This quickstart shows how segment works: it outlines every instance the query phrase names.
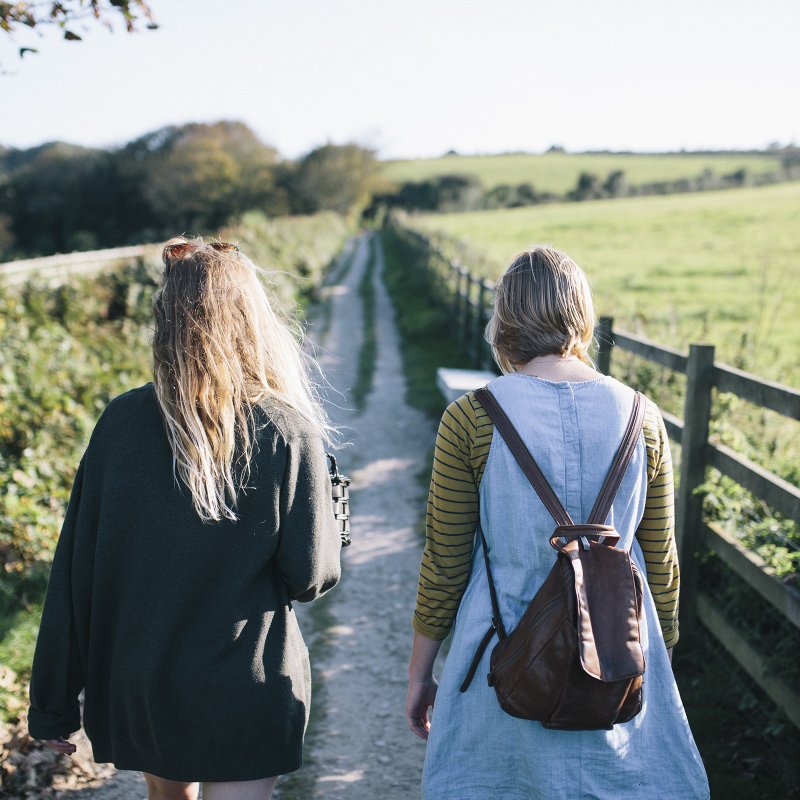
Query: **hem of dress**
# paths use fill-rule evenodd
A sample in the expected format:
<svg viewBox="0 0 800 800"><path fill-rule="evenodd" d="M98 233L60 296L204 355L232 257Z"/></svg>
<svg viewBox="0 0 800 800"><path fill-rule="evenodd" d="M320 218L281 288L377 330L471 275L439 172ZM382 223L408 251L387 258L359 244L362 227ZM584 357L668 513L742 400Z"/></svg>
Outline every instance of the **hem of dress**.
<svg viewBox="0 0 800 800"><path fill-rule="evenodd" d="M462 792L458 792L454 794L446 794L436 793L435 795L427 793L423 793L422 800L487 800L487 798L499 797L496 786L477 793L466 794ZM502 800L530 800L530 795L524 795L520 794L514 795L510 795L502 794Z"/></svg>
<svg viewBox="0 0 800 800"><path fill-rule="evenodd" d="M281 766L274 771L259 769L252 772L244 772L240 771L234 774L228 772L193 774L189 771L182 771L147 763L143 761L106 757L99 753L93 756L93 761L98 764L103 763L111 764L118 770L123 770L148 773L167 780L182 782L230 782L260 780L289 774L301 768L303 763L302 757L288 763L285 767Z"/></svg>

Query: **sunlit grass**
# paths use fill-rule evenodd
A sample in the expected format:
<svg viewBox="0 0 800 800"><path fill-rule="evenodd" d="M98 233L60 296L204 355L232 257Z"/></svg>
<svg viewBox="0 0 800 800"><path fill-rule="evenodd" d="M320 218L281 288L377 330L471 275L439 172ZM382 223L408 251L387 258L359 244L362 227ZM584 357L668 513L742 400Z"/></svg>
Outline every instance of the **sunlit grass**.
<svg viewBox="0 0 800 800"><path fill-rule="evenodd" d="M719 358L764 376L798 386L800 374L800 182L765 187L703 193L548 205L515 209L417 217L413 223L427 231L439 231L465 242L476 256L466 265L473 271L494 279L517 253L533 243L546 242L566 251L584 267L592 284L598 314L614 316L618 327L641 332L663 344L683 348L691 342L708 341L716 345Z"/></svg>

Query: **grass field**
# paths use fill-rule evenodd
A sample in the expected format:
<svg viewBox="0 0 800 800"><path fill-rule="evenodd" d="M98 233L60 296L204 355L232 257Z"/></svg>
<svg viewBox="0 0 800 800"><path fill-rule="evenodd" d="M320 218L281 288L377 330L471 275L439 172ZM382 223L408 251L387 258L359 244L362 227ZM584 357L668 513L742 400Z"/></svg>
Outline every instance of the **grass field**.
<svg viewBox="0 0 800 800"><path fill-rule="evenodd" d="M779 159L771 156L752 154L733 155L683 154L581 154L549 153L545 154L509 154L486 156L447 156L438 158L387 162L384 167L383 174L393 182L419 181L445 174L467 174L476 176L487 190L501 184L532 183L537 191L561 194L573 189L581 172L596 173L601 179L614 170L624 171L627 182L635 186L645 183L698 177L708 168L717 176L723 176L744 168L751 174L761 174L775 171L780 165Z"/></svg>
<svg viewBox="0 0 800 800"><path fill-rule="evenodd" d="M765 187L703 193L564 204L448 215L427 215L413 218L413 225L429 232L439 231L467 243L466 264L473 272L496 278L514 255L534 242L546 242L566 251L587 271L593 289L597 314L614 316L618 327L641 333L663 344L684 348L690 342L709 341L717 346L718 359L790 385L800 384L800 182Z"/></svg>

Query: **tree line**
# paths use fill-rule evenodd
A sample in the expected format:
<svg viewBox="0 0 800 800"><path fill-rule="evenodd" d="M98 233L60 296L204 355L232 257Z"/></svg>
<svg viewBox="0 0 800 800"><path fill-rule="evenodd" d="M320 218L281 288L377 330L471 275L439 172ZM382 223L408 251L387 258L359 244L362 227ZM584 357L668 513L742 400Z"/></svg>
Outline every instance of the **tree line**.
<svg viewBox="0 0 800 800"><path fill-rule="evenodd" d="M28 149L0 149L0 260L158 240L177 234L213 231L235 222L247 211L258 210L271 217L331 210L345 216L358 214L369 203L378 166L374 151L356 144L324 144L294 161L282 159L276 149L261 141L251 129L241 122L224 121L211 124L193 123L156 130L115 149L92 149L56 142Z"/></svg>
<svg viewBox="0 0 800 800"><path fill-rule="evenodd" d="M700 175L638 184L629 184L623 170L610 171L605 177L586 171L580 173L573 188L563 194L540 191L532 183L500 184L487 189L476 176L468 174L445 174L418 181L408 181L374 196L366 215L375 216L388 209L397 208L407 211L448 213L528 206L537 204L704 191L768 184L800 178L800 148L786 148L781 153L781 167L773 173L752 174L744 167L728 174L718 175L706 168ZM564 152L551 147L549 152Z"/></svg>
<svg viewBox="0 0 800 800"><path fill-rule="evenodd" d="M780 171L757 176L744 169L718 176L708 170L697 176L637 185L630 184L620 169L603 176L582 171L572 189L562 194L541 191L529 182L486 187L472 174L448 174L395 185L380 175L380 165L373 150L356 144L325 144L294 160L284 159L242 122L224 121L211 124L194 123L160 128L113 149L93 149L55 142L28 149L0 149L0 260L161 240L179 233L205 233L238 223L246 212L257 211L269 218L331 210L354 221L360 214L379 222L388 209L397 208L409 211L453 212L516 207L545 203L710 190L800 178L800 150L794 147L782 148Z"/></svg>

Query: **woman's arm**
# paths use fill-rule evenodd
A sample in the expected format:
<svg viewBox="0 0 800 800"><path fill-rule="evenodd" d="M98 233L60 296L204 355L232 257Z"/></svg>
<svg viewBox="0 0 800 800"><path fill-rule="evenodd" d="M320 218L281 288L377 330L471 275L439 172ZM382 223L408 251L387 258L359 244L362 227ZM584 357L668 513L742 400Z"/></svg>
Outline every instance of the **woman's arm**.
<svg viewBox="0 0 800 800"><path fill-rule="evenodd" d="M330 589L339 581L341 574L340 556L341 542L334 517L329 472L322 441L316 436L301 436L287 443L287 464L280 499L279 542L276 559L278 573L287 586L290 599L305 602L312 601Z"/></svg>
<svg viewBox="0 0 800 800"><path fill-rule="evenodd" d="M430 727L429 710L435 702L437 683L433 675L433 665L443 640L449 632L468 580L475 532L479 516L478 488L486 461L493 429L486 413L470 393L451 404L444 413L437 434L426 518L426 542L421 562L416 606L413 619L414 633L405 713L409 727L420 738L427 739Z"/></svg>
<svg viewBox="0 0 800 800"><path fill-rule="evenodd" d="M68 506L53 559L33 660L30 687L30 706L28 714L28 728L31 738L56 741L68 736L81 728L80 707L78 697L84 685L84 675L78 645L74 616L72 562L84 480L85 455L79 464L72 487ZM65 744L54 748L62 752L74 752L74 745Z"/></svg>
<svg viewBox="0 0 800 800"><path fill-rule="evenodd" d="M412 653L408 671L409 675L405 714L410 730L422 739L427 740L430 728L429 710L434 704L438 685L433 675L433 665L443 641L431 639L416 631L413 636Z"/></svg>
<svg viewBox="0 0 800 800"><path fill-rule="evenodd" d="M680 579L674 527L674 494L673 471L669 441L663 419L657 407L648 399L644 425L648 464L648 484L644 514L635 533L644 557L648 583L653 597L666 646L671 658L671 650L678 641L678 604Z"/></svg>
<svg viewBox="0 0 800 800"><path fill-rule="evenodd" d="M479 515L478 488L491 441L493 427L484 410L470 392L449 405L443 415L437 433L426 517L426 540L421 562L416 605L413 620L414 630L430 639L445 639L452 625L468 580L475 534Z"/></svg>

